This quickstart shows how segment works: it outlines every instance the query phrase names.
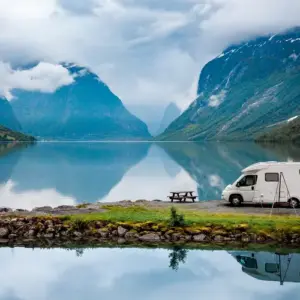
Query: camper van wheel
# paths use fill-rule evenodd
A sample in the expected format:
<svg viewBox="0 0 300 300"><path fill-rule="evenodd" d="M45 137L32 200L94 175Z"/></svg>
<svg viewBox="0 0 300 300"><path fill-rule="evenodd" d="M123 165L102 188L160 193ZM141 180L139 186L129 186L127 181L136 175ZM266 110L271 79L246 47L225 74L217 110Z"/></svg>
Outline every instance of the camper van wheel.
<svg viewBox="0 0 300 300"><path fill-rule="evenodd" d="M297 208L299 205L299 200L295 198L293 198L289 200L289 204L291 208Z"/></svg>
<svg viewBox="0 0 300 300"><path fill-rule="evenodd" d="M233 195L230 197L230 201L233 206L240 206L243 200L243 198L239 195Z"/></svg>

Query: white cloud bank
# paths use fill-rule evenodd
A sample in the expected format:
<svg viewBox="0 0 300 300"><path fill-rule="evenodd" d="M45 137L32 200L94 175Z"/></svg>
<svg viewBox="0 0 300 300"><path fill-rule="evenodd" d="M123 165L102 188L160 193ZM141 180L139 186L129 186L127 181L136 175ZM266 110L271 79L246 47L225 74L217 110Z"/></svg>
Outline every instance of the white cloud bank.
<svg viewBox="0 0 300 300"><path fill-rule="evenodd" d="M71 84L74 80L72 76L66 68L61 65L41 62L35 66L30 69L18 70L13 70L10 65L11 64L0 62L0 96L4 97L9 100L13 99L12 89L20 89L28 91L39 91L47 93L51 93L63 86Z"/></svg>
<svg viewBox="0 0 300 300"><path fill-rule="evenodd" d="M231 43L236 42L262 34L275 33L300 24L300 0L201 0L90 0L86 1L78 0L0 0L0 60L12 63L24 63L34 60L54 62L67 61L85 65L98 74L127 105L143 105L160 104L164 106L171 100L185 108L196 96L196 90L191 94L191 88L203 65Z"/></svg>

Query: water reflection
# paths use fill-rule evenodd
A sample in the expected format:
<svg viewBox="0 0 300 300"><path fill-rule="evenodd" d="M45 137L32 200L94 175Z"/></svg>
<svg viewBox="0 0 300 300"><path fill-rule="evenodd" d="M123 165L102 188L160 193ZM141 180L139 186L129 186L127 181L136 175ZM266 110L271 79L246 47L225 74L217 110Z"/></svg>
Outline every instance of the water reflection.
<svg viewBox="0 0 300 300"><path fill-rule="evenodd" d="M237 262L241 264L243 272L252 277L259 280L270 281L278 281L282 285L286 282L300 282L300 254L283 254L279 253L257 252L240 252L234 251L230 254L236 258Z"/></svg>
<svg viewBox="0 0 300 300"><path fill-rule="evenodd" d="M226 185L232 183L240 174L241 169L255 162L273 160L285 161L290 160L299 160L299 147L286 145L282 146L262 147L255 144L215 143L160 143L156 144L146 143L39 143L30 147L23 147L14 145L0 145L0 206L7 206L29 209L36 206L48 205L55 206L59 205L101 201L108 202L128 199L132 200L143 199L151 200L155 199L166 200L170 190L197 190L200 200L213 200L220 199L222 191Z"/></svg>
<svg viewBox="0 0 300 300"><path fill-rule="evenodd" d="M17 169L11 179L16 183L14 190L20 193L27 190L31 190L54 189L61 194L75 198L76 202L94 202L106 196L114 186L118 184L129 169L142 160L147 154L150 145L147 143L140 143L138 144L130 143L42 143L34 147L29 148L22 152L22 156Z"/></svg>
<svg viewBox="0 0 300 300"><path fill-rule="evenodd" d="M54 249L50 250L15 248L17 249L0 248L2 268L6 271L0 273L0 299L16 299L20 300L47 299L128 299L132 300L137 299L184 299L235 300L260 300L268 298L273 299L298 299L299 291L299 284L292 276L299 276L299 254L291 254L289 272L283 267L283 274L287 273L282 286L279 279L270 280L266 275L258 277L243 271L243 267L236 259L237 255L251 258L252 252L203 251L189 250L188 254L178 268L173 269L169 267L170 257L172 261L174 250L118 249L87 249L77 257L74 251L68 251L61 249ZM263 252L254 253L258 268L267 265L268 272L274 272L278 270L272 264L276 254ZM269 275L275 277L276 272ZM256 266L252 263L246 266ZM186 256L181 253L179 257Z"/></svg>
<svg viewBox="0 0 300 300"><path fill-rule="evenodd" d="M229 143L225 144L217 143L208 143L204 144L198 143L160 143L159 145L180 165L184 168L197 183L198 196L202 200L215 200L221 198L221 194L224 188L235 180L239 176L242 169L254 163L261 161L281 160L285 161L289 159L297 158L294 152L290 153L288 148L285 149L285 154L277 155L276 151L272 152L272 149L265 149L254 143Z"/></svg>

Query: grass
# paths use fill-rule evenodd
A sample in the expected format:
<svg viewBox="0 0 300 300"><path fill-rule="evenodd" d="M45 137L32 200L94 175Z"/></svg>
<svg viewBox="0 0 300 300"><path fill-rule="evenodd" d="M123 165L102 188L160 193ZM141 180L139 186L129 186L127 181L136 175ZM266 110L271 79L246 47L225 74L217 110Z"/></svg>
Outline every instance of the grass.
<svg viewBox="0 0 300 300"><path fill-rule="evenodd" d="M259 215L237 214L212 213L190 210L181 210L178 212L184 215L185 225L191 227L207 226L220 227L228 230L236 228L238 226L245 226L246 229L251 232L264 231L268 232L279 231L286 231L296 233L300 233L300 218L295 216L277 216ZM140 223L148 222L159 223L163 223L167 225L170 219L170 209L154 209L136 205L128 207L116 206L108 206L103 207L107 211L100 213L94 213L68 216L68 219L73 222L79 219L86 221L102 221L117 222Z"/></svg>

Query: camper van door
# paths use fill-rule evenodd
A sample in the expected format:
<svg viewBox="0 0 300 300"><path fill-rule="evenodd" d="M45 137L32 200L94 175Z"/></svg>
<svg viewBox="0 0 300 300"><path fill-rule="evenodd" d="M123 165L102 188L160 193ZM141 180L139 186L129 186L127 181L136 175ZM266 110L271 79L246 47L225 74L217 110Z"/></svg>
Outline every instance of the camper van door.
<svg viewBox="0 0 300 300"><path fill-rule="evenodd" d="M256 184L257 182L257 175L252 175L248 174L250 175L245 175L238 183L237 185L242 196L244 200L244 202L252 202L254 197Z"/></svg>

